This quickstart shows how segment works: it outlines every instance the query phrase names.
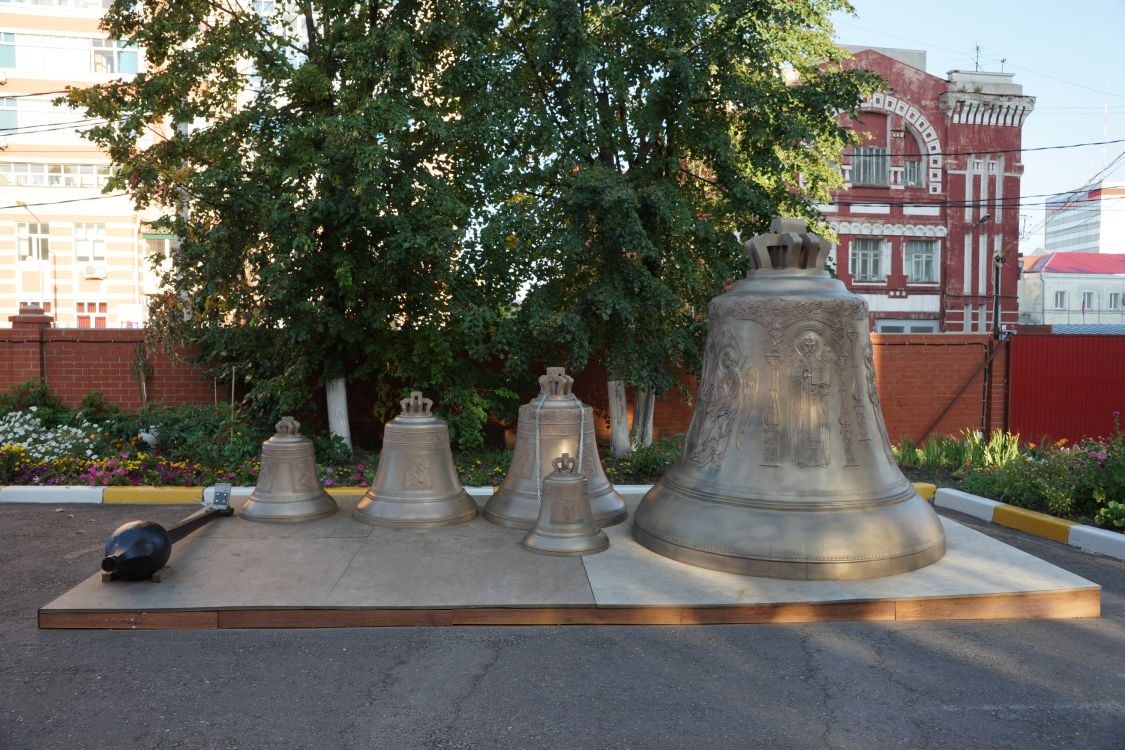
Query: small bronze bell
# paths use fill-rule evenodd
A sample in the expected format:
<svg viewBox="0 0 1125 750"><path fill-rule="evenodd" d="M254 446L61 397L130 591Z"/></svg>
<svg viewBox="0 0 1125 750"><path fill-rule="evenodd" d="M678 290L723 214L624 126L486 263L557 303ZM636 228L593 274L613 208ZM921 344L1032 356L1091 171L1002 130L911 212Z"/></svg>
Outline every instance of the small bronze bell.
<svg viewBox="0 0 1125 750"><path fill-rule="evenodd" d="M432 401L416 391L401 402L402 413L385 426L382 454L373 484L361 500L353 514L354 519L373 525L388 527L430 527L456 524L472 520L479 513L476 505L463 488L456 474L451 453L448 429L445 423L431 414Z"/></svg>
<svg viewBox="0 0 1125 750"><path fill-rule="evenodd" d="M542 500L537 522L521 543L524 548L535 553L564 556L575 556L601 552L609 546L609 539L605 532L595 525L586 491L587 479L577 471L577 465L566 452L551 462L555 470L542 481Z"/></svg>
<svg viewBox="0 0 1125 750"><path fill-rule="evenodd" d="M531 529L539 516L540 483L551 471L551 460L563 453L578 457L579 471L588 479L587 494L596 525L603 528L625 520L627 513L624 500L613 488L606 477L597 452L592 409L572 394L573 379L560 367L551 367L539 380L541 388L539 396L519 408L517 441L509 471L499 490L491 496L484 509L485 519L508 528Z"/></svg>
<svg viewBox="0 0 1125 750"><path fill-rule="evenodd" d="M317 476L313 442L299 434L300 424L291 416L285 416L276 425L277 433L263 443L260 468L257 485L240 511L240 515L247 520L269 522L302 522L330 515L338 509L335 500L325 492Z"/></svg>
<svg viewBox="0 0 1125 750"><path fill-rule="evenodd" d="M644 497L635 514L633 532L638 542L661 555L698 566L767 577L833 580L868 578L907 572L933 563L944 555L944 533L938 517L898 469L888 438L877 392L866 302L822 269L830 243L806 231L804 221L774 219L770 234L756 237L745 244L752 265L749 275L711 302L704 367L695 408L680 458Z"/></svg>

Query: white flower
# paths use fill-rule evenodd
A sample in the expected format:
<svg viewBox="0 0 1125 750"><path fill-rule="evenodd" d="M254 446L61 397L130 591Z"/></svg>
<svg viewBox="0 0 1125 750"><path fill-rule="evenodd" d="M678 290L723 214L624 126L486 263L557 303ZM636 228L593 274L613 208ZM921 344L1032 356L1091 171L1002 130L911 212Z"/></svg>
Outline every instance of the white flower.
<svg viewBox="0 0 1125 750"><path fill-rule="evenodd" d="M38 411L38 407L33 405L29 407L29 411L34 412Z"/></svg>

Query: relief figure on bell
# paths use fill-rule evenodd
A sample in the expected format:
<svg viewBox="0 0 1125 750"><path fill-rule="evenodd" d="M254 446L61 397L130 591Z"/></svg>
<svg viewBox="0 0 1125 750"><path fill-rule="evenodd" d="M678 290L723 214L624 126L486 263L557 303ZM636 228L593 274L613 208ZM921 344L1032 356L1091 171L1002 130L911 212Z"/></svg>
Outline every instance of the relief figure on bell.
<svg viewBox="0 0 1125 750"><path fill-rule="evenodd" d="M825 349L824 343L819 334L813 331L805 331L796 338L795 345L797 353L790 376L790 404L792 412L792 431L795 461L800 466L829 466L829 393L832 377L832 357Z"/></svg>
<svg viewBox="0 0 1125 750"><path fill-rule="evenodd" d="M741 433L746 429L757 388L757 371L750 365L731 329L723 329L717 341L709 343L704 373L699 392L699 402L689 429L687 454L691 462L699 467L718 466L723 462L733 432L741 440Z"/></svg>

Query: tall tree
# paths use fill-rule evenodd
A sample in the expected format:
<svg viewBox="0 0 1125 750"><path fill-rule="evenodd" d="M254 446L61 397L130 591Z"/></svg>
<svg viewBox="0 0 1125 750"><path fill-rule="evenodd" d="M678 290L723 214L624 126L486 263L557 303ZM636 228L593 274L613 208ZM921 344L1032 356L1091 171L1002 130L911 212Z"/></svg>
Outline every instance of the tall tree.
<svg viewBox="0 0 1125 750"><path fill-rule="evenodd" d="M479 246L478 273L495 283L510 282L514 267L521 269L526 293L507 338L510 366L519 367L531 360L563 356L578 370L592 361L603 361L608 374L614 453L629 453L624 385L638 386L637 433L651 440L652 394L666 391L686 371L698 371L708 300L746 266L733 232L764 229L773 215L816 217L812 207L840 180L834 167L848 136L835 120L838 110L853 111L876 80L868 73L841 70L842 51L833 45L829 14L850 7L842 0L496 0L498 30L488 54L492 76L487 92L466 103L465 118L495 122L487 145L493 160L484 178L494 204Z"/></svg>
<svg viewBox="0 0 1125 750"><path fill-rule="evenodd" d="M165 280L170 291L152 311L153 328L196 343L205 359L227 372L233 364L247 379L252 401L287 410L306 402L312 383L326 383L334 432L347 436L344 381L373 374L383 382L439 389L444 402L468 419L460 439L479 442L483 403L463 365L466 335L475 343L495 319L489 289L476 284L460 250L472 209L472 193L458 176L476 172L480 140L455 110L463 88L478 81L476 44L486 37L483 14L468 2L292 0L250 4L250 0L114 0L102 23L109 36L145 48L148 67L133 79L68 92L70 103L109 123L92 129L91 137L108 150L117 167L109 189L129 189L139 208L164 207L159 224L181 238Z"/></svg>

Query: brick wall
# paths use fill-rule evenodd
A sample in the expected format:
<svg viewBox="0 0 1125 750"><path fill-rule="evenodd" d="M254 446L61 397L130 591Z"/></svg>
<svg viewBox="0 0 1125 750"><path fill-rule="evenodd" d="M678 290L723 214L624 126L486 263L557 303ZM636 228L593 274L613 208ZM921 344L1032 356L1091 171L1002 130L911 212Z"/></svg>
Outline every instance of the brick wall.
<svg viewBox="0 0 1125 750"><path fill-rule="evenodd" d="M966 429L975 430L984 428L984 373L981 366L987 354L989 336L981 334L873 334L872 339L879 392L888 433L894 443L904 439L919 441L942 412L948 410L933 429L934 434L955 435ZM687 378L688 396L673 390L658 400L654 412L654 436L658 438L687 431L693 408L686 400L695 395L695 378ZM575 390L579 397L594 407L598 436L605 439L609 433L608 407L604 368L594 365L576 377ZM1006 348L993 359L992 428L1004 428L1006 423ZM630 419L634 410L630 391Z"/></svg>
<svg viewBox="0 0 1125 750"><path fill-rule="evenodd" d="M12 329L0 329L0 392L28 381L45 377L51 391L69 407L75 408L90 391L99 391L109 401L128 411L138 411L142 403L140 387L132 368L137 349L144 339L144 331L139 329L76 329L50 328L51 317L34 314L22 314L9 318ZM151 373L146 382L148 402L161 405L209 404L215 399L215 383L193 364L174 362L164 354L148 352L148 364Z"/></svg>
<svg viewBox="0 0 1125 750"><path fill-rule="evenodd" d="M905 439L918 441L944 410L933 433L952 434L985 426L982 364L987 352L988 336L973 334L910 335L906 334L871 334L878 382L887 430L893 442ZM98 390L111 402L129 411L141 407L140 391L131 367L137 347L143 340L144 331L128 329L50 329L50 316L21 314L12 318L13 328L0 330L0 391L45 375L52 392L73 408L91 391ZM217 387L199 368L187 363L174 363L164 354L149 354L148 402L163 405L207 404L228 398L227 384ZM695 394L695 379L687 378L688 394L671 391L658 400L654 416L654 434L658 437L685 432L693 414L689 398ZM593 365L576 377L575 392L595 409L598 437L608 437L609 427L605 372L599 365ZM1007 349L993 359L992 427L1004 428L1007 421ZM373 423L361 388L352 387L349 394L355 436L362 444L373 443L381 433L381 426ZM319 408L310 409L315 422Z"/></svg>

